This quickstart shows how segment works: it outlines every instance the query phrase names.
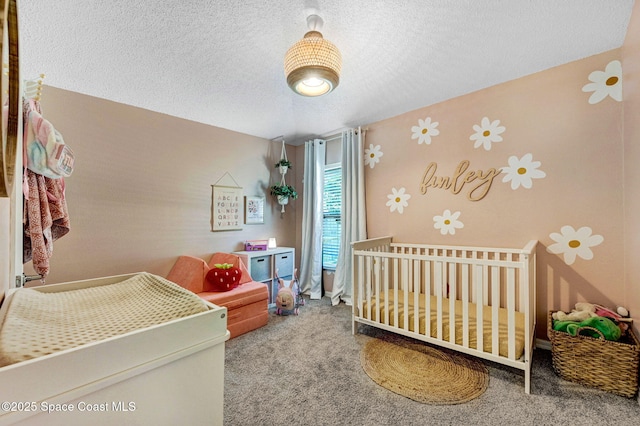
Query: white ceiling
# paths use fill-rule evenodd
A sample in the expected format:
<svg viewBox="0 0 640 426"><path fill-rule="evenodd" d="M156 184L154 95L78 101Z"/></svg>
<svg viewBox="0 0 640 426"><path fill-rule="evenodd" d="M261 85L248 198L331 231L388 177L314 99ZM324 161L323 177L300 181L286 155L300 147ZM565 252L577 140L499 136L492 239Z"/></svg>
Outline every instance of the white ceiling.
<svg viewBox="0 0 640 426"><path fill-rule="evenodd" d="M344 128L370 123L621 46L624 40L634 0L354 0L56 0L18 0L23 79L46 74L44 84L269 139L283 135L288 143L299 144L310 136L327 135ZM287 86L283 72L283 57L288 48L307 32L306 16L315 12L324 19L323 35L340 49L344 60L340 84L334 92L318 98L307 98L294 94Z"/></svg>

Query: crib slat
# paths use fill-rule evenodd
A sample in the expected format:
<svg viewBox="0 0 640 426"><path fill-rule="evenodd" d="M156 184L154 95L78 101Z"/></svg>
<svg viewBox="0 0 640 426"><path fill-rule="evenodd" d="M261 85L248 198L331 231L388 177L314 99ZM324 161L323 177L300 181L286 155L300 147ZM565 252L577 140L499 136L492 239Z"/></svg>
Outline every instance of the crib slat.
<svg viewBox="0 0 640 426"><path fill-rule="evenodd" d="M475 288L476 282L477 281L479 281L479 279L477 280L472 280L473 284L472 293L472 302L474 303L478 303L477 298L477 293ZM471 253L472 260L469 262L473 265L478 265L477 261L476 263L478 253L474 249Z"/></svg>
<svg viewBox="0 0 640 426"><path fill-rule="evenodd" d="M435 262L435 268L434 275L436 296L437 324L436 337L438 340L442 340L443 330L442 310L442 306L443 272L443 262Z"/></svg>
<svg viewBox="0 0 640 426"><path fill-rule="evenodd" d="M383 268L384 272L383 277L383 288L385 292L384 303L384 324L389 326L389 291L390 293L389 284L389 259L385 257L383 260Z"/></svg>
<svg viewBox="0 0 640 426"><path fill-rule="evenodd" d="M461 269L462 275L461 279L462 281L462 297L463 319L462 343L465 348L469 348L469 280L469 264L463 264Z"/></svg>
<svg viewBox="0 0 640 426"><path fill-rule="evenodd" d="M448 293L447 297L449 298L449 342L456 343L455 335L456 327L455 328L456 320L455 304L456 298L456 289L457 285L456 276L456 264L450 262L449 267Z"/></svg>
<svg viewBox="0 0 640 426"><path fill-rule="evenodd" d="M419 302L420 290L420 260L414 260L413 265L413 291L414 301L413 299L414 307L414 313L413 311L414 319L414 332L419 333L420 331L419 325L420 317L420 306Z"/></svg>
<svg viewBox="0 0 640 426"><path fill-rule="evenodd" d="M380 287L381 269L380 271L381 263L380 265L381 257L373 257L374 272L374 276L373 289L375 296L375 304L376 310L375 321L381 322L380 313L381 309L380 308L380 293L381 289ZM371 318L372 320L375 318Z"/></svg>
<svg viewBox="0 0 640 426"><path fill-rule="evenodd" d="M525 307L526 301L528 300L526 292L527 285L523 282L520 275L518 285L519 293L518 304L518 308L517 308L519 312L524 312L526 308ZM518 254L519 258L518 260L522 262L526 262L526 254ZM520 272L525 268L519 268Z"/></svg>
<svg viewBox="0 0 640 426"><path fill-rule="evenodd" d="M492 352L495 356L499 354L499 318L500 296L500 271L498 267L494 266L491 269L491 302L490 302L492 309Z"/></svg>
<svg viewBox="0 0 640 426"><path fill-rule="evenodd" d="M399 288L398 289L399 283L399 261L398 257L393 259L394 269L394 275L393 286L394 296L393 300L394 300L393 306L394 318L394 326L399 328L398 296Z"/></svg>
<svg viewBox="0 0 640 426"><path fill-rule="evenodd" d="M514 268L507 268L507 300L508 322L508 359L515 359L515 272Z"/></svg>
<svg viewBox="0 0 640 426"><path fill-rule="evenodd" d="M403 259L401 263L402 265L402 270L401 274L402 278L403 300L403 329L409 331L409 308L408 297L409 293L408 284L408 270L409 260Z"/></svg>
<svg viewBox="0 0 640 426"><path fill-rule="evenodd" d="M481 303L483 305L488 305L489 283L489 269L488 265L484 264L483 265L483 286L484 284L483 298L477 303ZM489 253L487 252L483 252L483 254L482 258L484 259L488 259L489 257Z"/></svg>
<svg viewBox="0 0 640 426"><path fill-rule="evenodd" d="M424 302L425 310L424 314L425 318L425 336L431 336L431 296L432 292L431 285L432 285L431 278L431 269L432 261L428 260L424 260L424 284L425 288L424 295Z"/></svg>
<svg viewBox="0 0 640 426"><path fill-rule="evenodd" d="M367 273L365 277L365 281L364 285L365 291L363 293L367 301L367 312L366 317L371 320L373 319L372 316L371 290L371 284L373 277L374 273L372 269L371 259L370 255L365 258L365 266Z"/></svg>
<svg viewBox="0 0 640 426"><path fill-rule="evenodd" d="M486 278L487 274L485 265L478 265L476 268L476 273L475 275L478 281L476 285L477 298L476 307L476 320L477 344L476 349L480 351L484 351L484 343L483 339L484 333L483 302L483 296Z"/></svg>

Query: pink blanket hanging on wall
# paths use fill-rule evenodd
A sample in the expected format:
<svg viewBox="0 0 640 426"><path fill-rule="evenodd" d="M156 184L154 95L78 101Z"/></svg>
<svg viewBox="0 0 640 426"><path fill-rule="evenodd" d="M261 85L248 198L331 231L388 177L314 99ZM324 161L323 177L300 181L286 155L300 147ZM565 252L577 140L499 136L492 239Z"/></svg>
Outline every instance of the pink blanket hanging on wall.
<svg viewBox="0 0 640 426"><path fill-rule="evenodd" d="M28 197L25 202L24 248L23 263L33 260L33 266L36 272L41 275L43 282L49 271L49 261L53 252L53 241L67 234L70 229L69 219L64 192L64 179L50 179L26 169L26 178L28 185Z"/></svg>

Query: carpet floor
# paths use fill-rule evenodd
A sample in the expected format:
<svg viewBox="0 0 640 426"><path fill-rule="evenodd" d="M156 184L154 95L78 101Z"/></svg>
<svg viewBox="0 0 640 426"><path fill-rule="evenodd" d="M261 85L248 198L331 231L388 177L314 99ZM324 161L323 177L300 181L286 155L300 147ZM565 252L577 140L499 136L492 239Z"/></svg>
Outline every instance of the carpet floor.
<svg viewBox="0 0 640 426"><path fill-rule="evenodd" d="M351 307L341 304L333 308L328 298L310 301L300 308L299 316L278 316L271 312L268 325L227 342L225 352L224 424L229 426L294 424L307 425L532 425L540 426L589 425L640 425L640 406L637 398L629 399L560 379L552 370L550 351L537 349L533 355L531 395L524 394L524 377L521 371L483 360L489 371L489 386L484 394L464 404L443 406L422 404L382 388L367 376L360 363L360 351L367 341L387 333L368 326L359 325L359 334L353 336L351 332Z"/></svg>

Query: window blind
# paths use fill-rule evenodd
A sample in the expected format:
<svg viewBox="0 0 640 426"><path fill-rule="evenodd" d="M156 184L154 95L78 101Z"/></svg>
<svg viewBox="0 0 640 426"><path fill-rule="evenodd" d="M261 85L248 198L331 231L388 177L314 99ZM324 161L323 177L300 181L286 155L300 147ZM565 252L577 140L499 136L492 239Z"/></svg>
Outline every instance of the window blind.
<svg viewBox="0 0 640 426"><path fill-rule="evenodd" d="M322 261L324 269L335 269L337 264L338 259L341 228L342 192L342 172L341 167L325 168L324 181L323 210L323 235L322 240L323 244L322 253Z"/></svg>

